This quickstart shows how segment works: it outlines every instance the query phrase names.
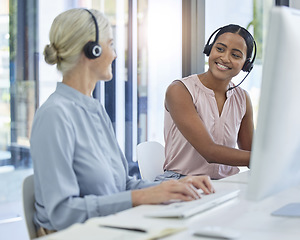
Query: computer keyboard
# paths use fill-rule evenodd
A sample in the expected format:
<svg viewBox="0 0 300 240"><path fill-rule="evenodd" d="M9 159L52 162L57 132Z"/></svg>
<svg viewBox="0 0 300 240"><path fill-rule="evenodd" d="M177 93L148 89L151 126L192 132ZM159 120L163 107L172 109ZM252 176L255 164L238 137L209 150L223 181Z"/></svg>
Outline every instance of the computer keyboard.
<svg viewBox="0 0 300 240"><path fill-rule="evenodd" d="M207 195L201 193L201 199L185 202L178 202L172 203L168 205L164 205L163 207L159 208L159 210L150 212L144 215L147 217L166 218L184 218L189 217L198 213L212 208L232 199L238 196L240 190L230 190L226 189L224 190L220 190L215 193Z"/></svg>

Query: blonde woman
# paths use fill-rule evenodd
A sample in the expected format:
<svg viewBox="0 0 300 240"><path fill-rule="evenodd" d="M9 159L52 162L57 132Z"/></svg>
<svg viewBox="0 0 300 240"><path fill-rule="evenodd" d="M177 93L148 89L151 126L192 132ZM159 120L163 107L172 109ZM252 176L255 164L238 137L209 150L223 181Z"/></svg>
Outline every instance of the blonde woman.
<svg viewBox="0 0 300 240"><path fill-rule="evenodd" d="M174 199L187 201L199 198L196 189L201 189L208 194L214 191L208 176L188 177L179 181L172 181L157 183L134 179L129 176L127 161L119 147L109 118L105 110L98 100L92 98L91 95L97 81L109 81L112 77L111 63L116 57L113 42L112 29L106 17L96 10L78 9L73 9L62 13L55 18L50 31L50 44L45 47L44 53L46 62L52 65L56 64L57 68L62 74L62 82L57 83L57 89L36 112L31 135L31 154L34 165L36 212L34 219L37 228L45 233L63 229L75 223L79 223L93 217L109 215L142 204L158 204Z"/></svg>

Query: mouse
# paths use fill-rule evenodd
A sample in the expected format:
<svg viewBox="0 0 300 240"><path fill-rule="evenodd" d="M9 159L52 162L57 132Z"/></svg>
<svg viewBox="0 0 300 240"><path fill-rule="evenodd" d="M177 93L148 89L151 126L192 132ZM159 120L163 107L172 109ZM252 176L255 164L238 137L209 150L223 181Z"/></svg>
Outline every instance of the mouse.
<svg viewBox="0 0 300 240"><path fill-rule="evenodd" d="M219 239L235 239L239 238L240 234L238 231L231 229L223 227L215 226L204 226L206 227L202 227L194 232L194 236L203 237L207 237Z"/></svg>

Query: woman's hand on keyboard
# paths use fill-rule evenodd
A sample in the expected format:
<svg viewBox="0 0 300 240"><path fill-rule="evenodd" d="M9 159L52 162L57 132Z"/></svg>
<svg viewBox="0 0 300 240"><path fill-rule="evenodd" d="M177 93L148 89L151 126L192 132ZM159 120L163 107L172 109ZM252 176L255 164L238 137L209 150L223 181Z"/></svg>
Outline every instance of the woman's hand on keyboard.
<svg viewBox="0 0 300 240"><path fill-rule="evenodd" d="M185 177L180 179L179 181L181 182L188 183L195 187L196 189L200 189L203 190L203 193L206 194L214 193L215 191L212 184L211 180L209 176L187 176Z"/></svg>
<svg viewBox="0 0 300 240"><path fill-rule="evenodd" d="M173 180L165 181L160 184L156 186L150 187L144 189L134 190L132 192L132 202L133 206L136 206L144 204L158 204L176 200L181 201L189 201L201 198L201 197L198 191L199 188L203 190L204 193L208 194L214 191L209 177L205 176L189 176L185 178L180 180Z"/></svg>

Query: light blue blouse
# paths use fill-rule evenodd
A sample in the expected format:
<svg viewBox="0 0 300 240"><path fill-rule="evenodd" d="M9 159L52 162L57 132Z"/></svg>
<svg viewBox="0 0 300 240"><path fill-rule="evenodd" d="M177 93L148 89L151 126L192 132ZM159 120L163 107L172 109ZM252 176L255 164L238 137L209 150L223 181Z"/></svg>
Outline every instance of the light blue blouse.
<svg viewBox="0 0 300 240"><path fill-rule="evenodd" d="M62 83L58 83L56 90L37 111L34 118L30 142L31 146L31 155L33 160L35 185L36 211L34 218L35 224L51 230L61 230L75 223L82 222L92 217L109 215L132 207L131 194L130 190L142 188L158 184L141 180L136 180L128 175L128 163L119 147L109 118L105 110L98 100L84 95L78 91Z"/></svg>

